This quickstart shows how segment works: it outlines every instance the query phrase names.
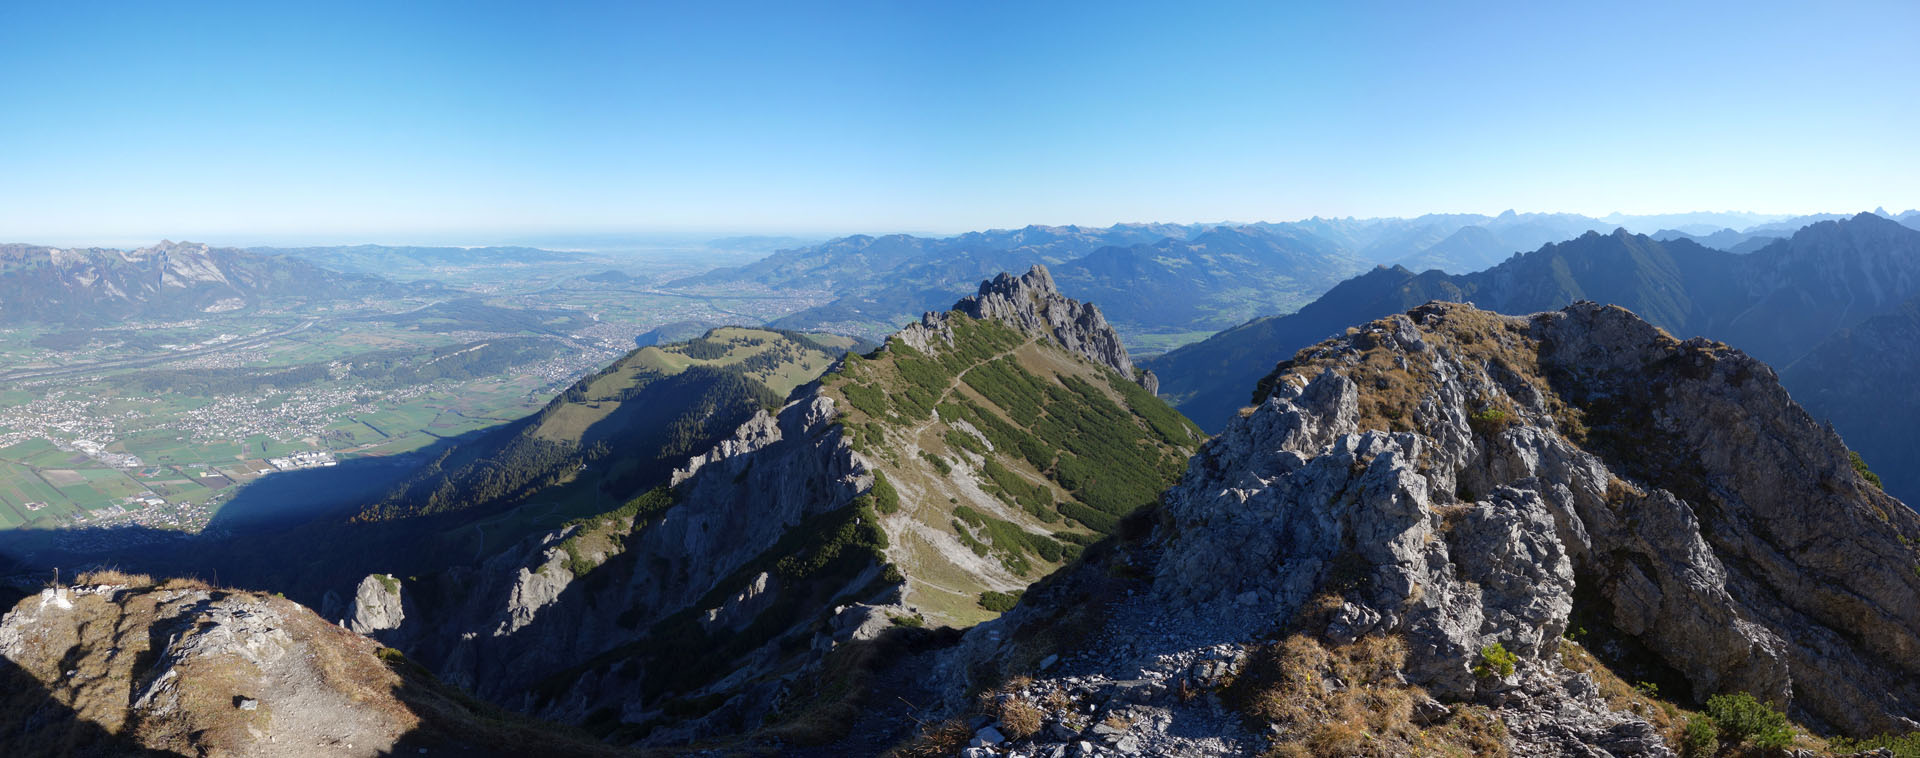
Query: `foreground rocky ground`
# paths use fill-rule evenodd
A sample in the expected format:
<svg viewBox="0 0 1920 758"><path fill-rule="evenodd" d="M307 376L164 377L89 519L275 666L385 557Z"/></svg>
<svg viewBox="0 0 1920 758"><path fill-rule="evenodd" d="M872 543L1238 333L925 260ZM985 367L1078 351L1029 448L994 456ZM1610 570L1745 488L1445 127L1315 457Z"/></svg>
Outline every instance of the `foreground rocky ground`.
<svg viewBox="0 0 1920 758"><path fill-rule="evenodd" d="M1795 406L1765 365L1716 342L1676 340L1621 309L1585 303L1529 318L1507 318L1462 305L1436 304L1361 327L1302 353L1263 381L1259 401L1197 455L1144 537L1030 596L1019 610L969 633L942 670L986 695L950 705L966 718L925 733L918 749L985 755L1676 755L1688 741L1686 725L1711 696L1745 692L1793 717L1796 750L1826 749L1816 734L1906 734L1920 725L1920 518L1861 477L1837 436ZM1094 621L1095 631L1059 642L1067 618ZM1086 607L1111 576L1138 577L1108 590L1097 608Z"/></svg>
<svg viewBox="0 0 1920 758"><path fill-rule="evenodd" d="M190 581L155 582L143 576L103 573L82 576L79 585L53 587L20 601L0 622L0 676L4 676L4 710L0 712L0 742L9 756L125 755L314 756L597 754L612 751L489 708L444 687L376 642L327 622L300 605L275 596L216 588Z"/></svg>

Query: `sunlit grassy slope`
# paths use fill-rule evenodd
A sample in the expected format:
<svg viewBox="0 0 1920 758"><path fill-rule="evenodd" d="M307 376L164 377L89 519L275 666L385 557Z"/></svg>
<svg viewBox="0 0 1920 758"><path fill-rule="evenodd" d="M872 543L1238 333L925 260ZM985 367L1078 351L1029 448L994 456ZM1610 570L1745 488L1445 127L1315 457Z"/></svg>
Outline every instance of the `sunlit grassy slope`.
<svg viewBox="0 0 1920 758"><path fill-rule="evenodd" d="M835 349L845 338L723 326L693 341L638 349L568 389L538 413L469 444L450 451L380 503L362 511L363 519L380 519L501 504L532 504L549 519L599 512L655 485L671 467L698 453L762 408L775 407L793 388L818 376L837 358Z"/></svg>
<svg viewBox="0 0 1920 758"><path fill-rule="evenodd" d="M992 617L981 594L1017 591L1075 557L1084 546L1115 530L1125 516L1154 501L1178 476L1203 435L1191 422L1128 380L1047 340L1031 337L999 323L954 316L955 345L928 356L894 338L881 351L848 358L843 368L823 380L825 391L841 402L842 421L858 449L876 464L885 487L897 493L898 506L881 517L892 538L888 556L908 579L907 603L925 614L961 625Z"/></svg>

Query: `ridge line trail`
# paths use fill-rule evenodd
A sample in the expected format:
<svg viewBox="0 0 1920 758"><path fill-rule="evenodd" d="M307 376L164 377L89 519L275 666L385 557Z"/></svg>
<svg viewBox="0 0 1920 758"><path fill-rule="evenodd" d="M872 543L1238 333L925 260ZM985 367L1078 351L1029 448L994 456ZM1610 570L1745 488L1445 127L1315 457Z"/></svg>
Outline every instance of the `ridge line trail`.
<svg viewBox="0 0 1920 758"><path fill-rule="evenodd" d="M935 405L945 400L957 389L968 373L982 365L1007 357L1024 348L1037 344L1047 337L1035 336L1027 341L1008 349L961 372L953 378L935 401ZM930 413L930 417L913 428L909 433L907 439L919 446L921 450L928 449L922 439L928 428L935 423L942 420L937 408ZM1031 475L1019 467L1008 467L1008 471L1032 484L1046 487L1051 492L1058 486L1043 475ZM1030 525L1022 524L1023 528L1032 533L1042 533ZM993 406L1004 414L1006 409Z"/></svg>
<svg viewBox="0 0 1920 758"><path fill-rule="evenodd" d="M1011 355L1021 349L1038 343L1043 337L1036 336L1018 345L1008 349L957 374L948 382L947 386L935 400L936 405L945 400L956 390L966 375L979 366ZM940 419L937 407L927 420L914 427L907 437L917 443L925 430Z"/></svg>

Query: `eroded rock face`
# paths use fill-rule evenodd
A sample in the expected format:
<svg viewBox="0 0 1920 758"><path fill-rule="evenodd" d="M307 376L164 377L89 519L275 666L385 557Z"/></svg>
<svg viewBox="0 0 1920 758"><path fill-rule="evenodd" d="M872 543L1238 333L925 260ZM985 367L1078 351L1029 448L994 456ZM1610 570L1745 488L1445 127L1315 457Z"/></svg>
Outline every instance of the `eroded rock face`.
<svg viewBox="0 0 1920 758"><path fill-rule="evenodd" d="M1136 372L1126 349L1097 306L1066 297L1058 291L1046 267L1036 264L1026 273L1017 277L1004 273L982 283L977 294L958 301L951 310L978 319L1000 321L1031 335L1050 337L1065 349L1135 380L1150 392L1157 392L1158 380L1149 372ZM914 349L929 353L954 344L947 313L929 313L920 322L909 325L896 335Z"/></svg>
<svg viewBox="0 0 1920 758"><path fill-rule="evenodd" d="M1437 491L1419 466L1435 452L1419 434L1371 432L1339 436L1310 458L1281 448L1259 469L1222 471L1242 486L1220 489L1213 478L1189 479L1168 497L1168 511L1181 538L1169 544L1155 588L1165 601L1245 620L1249 635L1295 613L1329 581L1354 588L1325 633L1332 642L1346 643L1371 633L1405 634L1412 649L1408 673L1442 697L1469 698L1475 693L1474 654L1495 642L1528 657L1551 657L1571 608L1575 574L1548 507L1536 491L1503 486L1477 502L1457 502L1451 491ZM1351 406L1352 382L1328 373L1320 402L1331 407ZM1275 419L1293 431L1278 433L1282 440L1311 437L1306 418ZM1255 603L1237 602L1246 593L1254 593Z"/></svg>
<svg viewBox="0 0 1920 758"><path fill-rule="evenodd" d="M811 393L772 413L761 412L710 451L694 458L672 474L676 502L618 545L567 544L577 526L530 539L471 568L458 568L420 588L408 587L414 605L399 628L375 633L401 645L445 680L495 702L551 719L576 723L594 710L622 707L645 679L640 672L589 672L558 692L537 697L533 685L618 647L642 640L655 623L684 609L700 613L709 628L743 629L778 595L760 571L759 588L722 586L736 570L775 545L788 529L810 517L843 508L873 484L867 465L833 425L833 400ZM716 588L730 593L718 608L695 607ZM576 559L596 567L592 582L575 575Z"/></svg>
<svg viewBox="0 0 1920 758"><path fill-rule="evenodd" d="M1908 731L1920 724L1920 573L1920 517L1861 480L1838 437L1792 403L1765 365L1722 344L1673 338L1619 308L1583 303L1555 312L1514 319L1455 304L1432 304L1360 327L1302 352L1261 383L1265 396L1195 456L1183 481L1166 494L1160 527L1125 565L1152 567L1146 591L1108 604L1103 628L1061 656L1066 672L1038 677L1032 692L1079 688L1092 678L1106 691L1143 678L1175 690L1186 674L1154 672L1206 650L1249 645L1276 632L1308 636L1332 649L1393 637L1405 645L1404 679L1447 702L1492 709L1520 755L1672 755L1657 729L1636 714L1613 711L1592 679L1569 668L1562 637L1575 614L1610 630L1690 686L1692 699L1742 690L1779 705L1812 726L1859 735ZM1025 624L1044 624L1067 596L1053 596L976 631L943 663L943 676L962 682L969 667L1016 652ZM1153 700L1158 735L1248 737L1217 729L1192 707ZM1485 664L1494 644L1514 656L1512 674ZM1034 738L1039 744L1089 739L1074 729ZM1112 692L1094 701L1127 702Z"/></svg>
<svg viewBox="0 0 1920 758"><path fill-rule="evenodd" d="M702 625L709 633L721 629L738 631L746 626L761 611L771 605L777 590L771 585L769 573L762 571L749 582L748 586L732 596L723 605L707 610L702 617Z"/></svg>
<svg viewBox="0 0 1920 758"><path fill-rule="evenodd" d="M1859 480L1839 439L1792 403L1767 367L1737 351L1702 340L1677 341L1619 308L1582 304L1525 319L1499 317L1466 306L1431 304L1306 351L1270 379L1271 395L1197 455L1187 479L1167 497L1172 530L1155 588L1170 601L1224 609L1242 592L1257 592L1272 621L1290 616L1332 580L1349 584L1350 607L1327 636L1403 633L1413 647L1408 674L1446 697L1474 696L1473 653L1495 641L1527 660L1550 663L1577 584L1594 589L1604 607L1592 609L1686 677L1697 697L1742 690L1790 707L1803 718L1856 733L1910 730L1920 718L1920 584L1912 535L1920 532L1912 511ZM1367 431L1383 414L1398 414L1402 433Z"/></svg>

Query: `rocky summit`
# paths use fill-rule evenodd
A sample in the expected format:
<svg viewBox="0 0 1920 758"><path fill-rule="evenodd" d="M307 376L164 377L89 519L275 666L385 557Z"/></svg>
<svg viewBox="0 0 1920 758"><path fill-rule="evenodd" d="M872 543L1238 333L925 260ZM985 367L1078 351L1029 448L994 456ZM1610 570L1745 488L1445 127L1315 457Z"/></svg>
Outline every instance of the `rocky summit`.
<svg viewBox="0 0 1920 758"><path fill-rule="evenodd" d="M1261 397L1195 456L1184 479L1166 494L1153 531L1030 593L1021 609L973 631L942 663L944 672L989 694L954 706L994 730L926 729L919 746L960 745L972 755L1178 754L1183 755L1672 755L1688 750L1687 709L1740 693L1784 712L1809 733L1871 735L1920 729L1920 517L1862 477L1839 438L1796 406L1766 365L1718 342L1676 339L1620 308L1586 303L1528 317L1504 317L1465 305L1436 303L1358 327L1302 352L1261 381ZM1056 645L1065 618L1091 627Z"/></svg>
<svg viewBox="0 0 1920 758"><path fill-rule="evenodd" d="M935 340L952 347L951 314L962 314L974 319L999 321L1031 335L1051 337L1061 347L1136 380L1151 393L1157 392L1157 381L1150 372L1137 371L1124 346L1097 306L1061 296L1048 269L1037 264L1019 278L1004 272L980 285L978 293L958 301L949 313L926 313L920 322L904 329L897 335L907 344L923 352L931 351Z"/></svg>

